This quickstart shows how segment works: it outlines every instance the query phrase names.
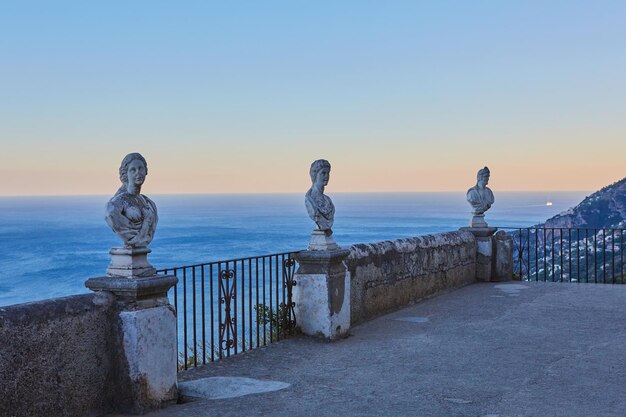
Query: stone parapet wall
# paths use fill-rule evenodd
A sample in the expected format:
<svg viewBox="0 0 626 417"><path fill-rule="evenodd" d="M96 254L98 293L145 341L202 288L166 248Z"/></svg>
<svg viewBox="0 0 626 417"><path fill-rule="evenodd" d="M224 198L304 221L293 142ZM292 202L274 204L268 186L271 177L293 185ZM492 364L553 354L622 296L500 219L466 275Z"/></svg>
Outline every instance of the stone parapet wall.
<svg viewBox="0 0 626 417"><path fill-rule="evenodd" d="M0 417L29 416L64 417L94 416L127 410L139 412L166 405L176 400L176 330L174 314L165 297L123 303L108 291L95 294L79 295L5 307L0 307ZM317 318L312 312L320 311L329 316L328 331L322 335L330 339L341 337L353 325L445 291L476 282L478 239L467 230L367 244L356 244L345 250L302 253L296 279L301 287L318 290L320 302L301 312L314 316L299 319L300 323ZM510 242L503 238L497 249L502 259L496 266L507 276L510 268ZM168 289L161 283L165 276L158 276L156 281L162 294ZM296 308L304 305L304 301L296 301ZM309 287L305 287L305 277L311 281Z"/></svg>
<svg viewBox="0 0 626 417"><path fill-rule="evenodd" d="M16 305L0 308L0 416L6 417L15 416L23 417L34 416L77 416L100 415L108 412L113 400L115 381L115 352L120 351L115 347L114 312L109 303L93 294L87 294Z"/></svg>
<svg viewBox="0 0 626 417"><path fill-rule="evenodd" d="M350 255L345 262L350 274L351 284L351 321L353 325L453 288L458 288L476 281L476 263L477 249L475 237L467 231L459 231L367 244L357 244L350 247Z"/></svg>

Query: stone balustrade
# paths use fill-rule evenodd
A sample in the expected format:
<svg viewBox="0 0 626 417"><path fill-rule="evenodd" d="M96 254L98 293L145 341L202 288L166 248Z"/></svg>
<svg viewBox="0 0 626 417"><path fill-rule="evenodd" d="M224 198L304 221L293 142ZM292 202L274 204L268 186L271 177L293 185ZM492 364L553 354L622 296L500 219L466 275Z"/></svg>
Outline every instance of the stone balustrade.
<svg viewBox="0 0 626 417"><path fill-rule="evenodd" d="M0 416L80 416L122 411L140 413L172 403L176 397L175 376L175 334L173 313L164 296L173 278L154 276L148 292L138 283L129 290L110 277L88 280L88 285L99 292L93 294L74 296L0 308L0 399ZM303 251L296 257L300 264L296 277L296 315L304 333L333 340L348 334L350 326L437 294L481 280L510 280L512 267L512 241L504 234L490 235L489 254L479 244L479 239L470 230L452 232L352 246L332 251ZM154 341L145 335L155 335Z"/></svg>

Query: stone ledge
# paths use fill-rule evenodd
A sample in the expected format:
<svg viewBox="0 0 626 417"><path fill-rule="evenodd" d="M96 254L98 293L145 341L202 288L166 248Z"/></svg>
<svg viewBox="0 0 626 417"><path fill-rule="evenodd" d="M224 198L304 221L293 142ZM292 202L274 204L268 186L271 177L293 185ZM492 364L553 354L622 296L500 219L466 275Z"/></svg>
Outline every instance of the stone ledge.
<svg viewBox="0 0 626 417"><path fill-rule="evenodd" d="M0 328L5 326L26 325L32 325L38 322L45 323L63 317L79 316L96 308L99 305L94 300L98 297L94 294L84 294L43 300L8 306L0 307ZM105 310L110 306L100 304L102 309Z"/></svg>
<svg viewBox="0 0 626 417"><path fill-rule="evenodd" d="M151 277L131 278L105 276L88 279L85 283L86 287L96 292L104 291L112 293L121 300L140 300L154 298L166 298L168 289L175 285L178 281L177 276L167 275L156 275Z"/></svg>
<svg viewBox="0 0 626 417"><path fill-rule="evenodd" d="M299 252L293 255L294 259L299 263L298 267L297 274L311 274L328 273L332 274L344 271L344 268L342 262L350 255L350 250L346 248L341 248L331 251L312 251L308 250Z"/></svg>
<svg viewBox="0 0 626 417"><path fill-rule="evenodd" d="M346 262L351 278L351 299L352 305L351 322L358 323L453 288L458 288L476 281L477 238L467 230L452 232L366 244L353 245L350 249L350 255Z"/></svg>

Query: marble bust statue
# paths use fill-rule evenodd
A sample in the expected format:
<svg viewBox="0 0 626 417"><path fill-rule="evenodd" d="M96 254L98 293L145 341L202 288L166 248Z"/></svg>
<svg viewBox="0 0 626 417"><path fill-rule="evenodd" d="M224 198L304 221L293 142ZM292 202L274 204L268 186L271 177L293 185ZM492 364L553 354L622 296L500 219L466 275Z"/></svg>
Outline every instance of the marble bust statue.
<svg viewBox="0 0 626 417"><path fill-rule="evenodd" d="M467 191L467 200L472 207L472 213L474 214L474 218L472 222L472 226L487 226L483 219L485 212L490 209L494 202L494 196L492 191L487 186L490 176L490 172L488 167L484 167L478 171L477 178L477 184ZM475 224L477 220L478 224Z"/></svg>
<svg viewBox="0 0 626 417"><path fill-rule="evenodd" d="M119 175L122 185L107 205L105 218L107 223L122 240L125 248L140 248L147 247L153 239L158 219L156 206L154 202L140 192L148 172L147 164L145 159L140 153L131 153L124 158L119 169Z"/></svg>
<svg viewBox="0 0 626 417"><path fill-rule="evenodd" d="M312 185L305 196L305 204L310 218L314 221L317 226L317 230L323 231L329 237L332 233L332 228L334 220L335 208L331 199L324 194L325 186L328 184L331 166L327 160L320 159L313 162L310 168L310 174Z"/></svg>

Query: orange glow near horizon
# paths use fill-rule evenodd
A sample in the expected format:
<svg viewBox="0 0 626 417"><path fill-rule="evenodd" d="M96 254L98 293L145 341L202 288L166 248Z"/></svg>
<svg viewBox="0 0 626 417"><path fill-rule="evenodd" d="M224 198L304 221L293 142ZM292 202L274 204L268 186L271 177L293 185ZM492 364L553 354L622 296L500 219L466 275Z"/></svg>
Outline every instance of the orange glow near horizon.
<svg viewBox="0 0 626 417"><path fill-rule="evenodd" d="M386 136L385 140L354 134L344 136L328 135L317 138L310 136L292 144L286 136L254 142L238 139L218 141L203 141L198 136L172 142L165 136L134 140L135 146L129 147L121 141L112 139L78 143L70 141L28 147L13 141L0 156L0 196L113 194L119 186L118 171L121 160L127 152L139 151L147 158L149 172L143 192L147 194L262 193L277 193L304 192L310 187L309 166L314 159L323 158L331 161L332 169L328 192L432 192L463 191L474 185L477 171L485 165L492 171L490 187L495 191L593 191L623 178L626 174L622 156L626 154L626 141L618 141L614 135L593 149L580 133L566 135L567 140L539 136L533 140L511 135L504 141L499 133L484 129L482 140L463 140L453 137L431 140L417 135L413 138Z"/></svg>
<svg viewBox="0 0 626 417"><path fill-rule="evenodd" d="M304 193L310 186L307 164L303 160L300 167L295 164L263 163L258 166L249 163L245 170L236 166L211 168L195 166L175 166L165 161L149 160L149 174L142 192L148 194L262 193ZM454 169L447 167L424 167L376 166L367 170L359 164L352 164L348 161L343 165L331 161L333 167L327 192L462 192L474 185L476 172L482 165L475 167L465 166ZM68 170L0 170L0 196L57 195L112 195L120 185L117 175L117 163L107 171L101 168ZM622 167L598 167L598 172L590 175L591 168L582 169L570 165L569 170L548 167L525 170L522 165L488 164L492 173L490 187L495 191L594 191L621 179L623 175Z"/></svg>

